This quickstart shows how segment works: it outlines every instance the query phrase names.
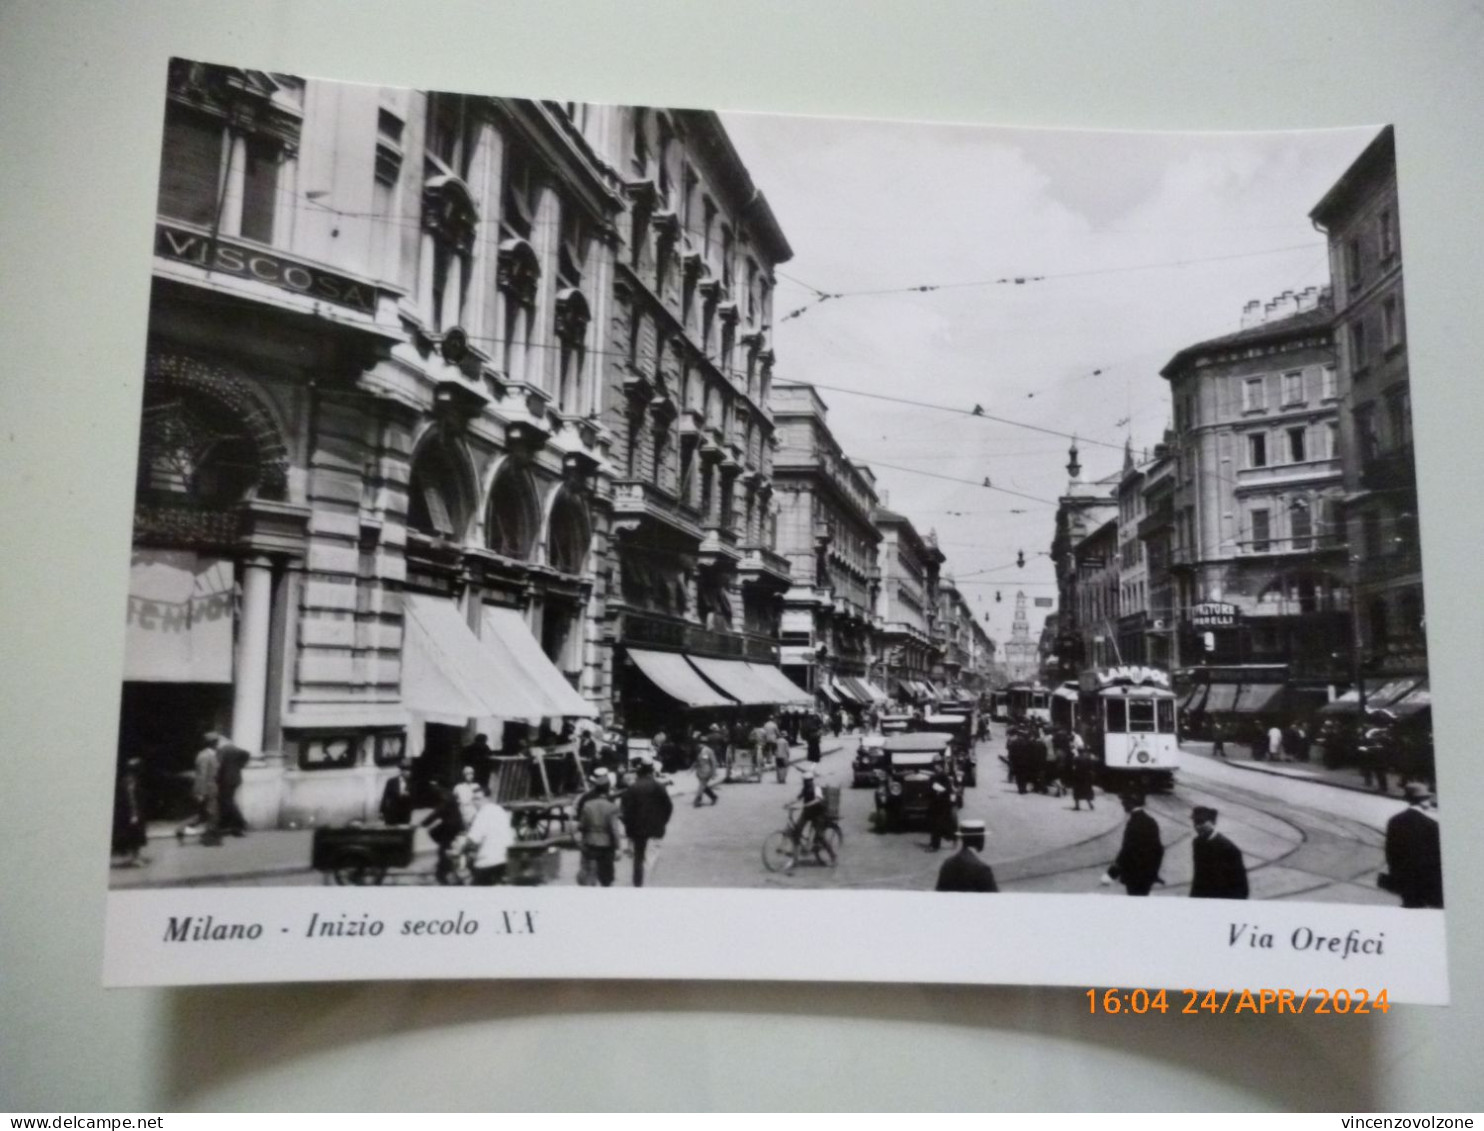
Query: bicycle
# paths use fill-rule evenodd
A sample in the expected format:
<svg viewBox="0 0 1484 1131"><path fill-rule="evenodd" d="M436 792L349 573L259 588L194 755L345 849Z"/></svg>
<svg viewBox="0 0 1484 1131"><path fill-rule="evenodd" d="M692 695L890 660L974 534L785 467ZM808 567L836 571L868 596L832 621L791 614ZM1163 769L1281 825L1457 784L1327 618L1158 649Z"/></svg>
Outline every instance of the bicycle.
<svg viewBox="0 0 1484 1131"><path fill-rule="evenodd" d="M797 819L790 819L786 827L769 834L763 843L762 854L765 867L771 872L790 872L801 857L806 858L812 857L824 866L833 868L837 865L839 852L843 839L843 830L834 818L826 816L818 826L811 820L801 822ZM796 803L789 803L783 807L791 813L801 807Z"/></svg>

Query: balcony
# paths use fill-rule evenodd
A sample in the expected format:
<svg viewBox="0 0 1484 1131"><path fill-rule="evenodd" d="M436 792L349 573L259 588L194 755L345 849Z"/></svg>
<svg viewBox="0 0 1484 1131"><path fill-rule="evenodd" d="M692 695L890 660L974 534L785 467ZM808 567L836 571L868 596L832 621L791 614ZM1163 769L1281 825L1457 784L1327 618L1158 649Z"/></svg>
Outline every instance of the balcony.
<svg viewBox="0 0 1484 1131"><path fill-rule="evenodd" d="M1274 464L1262 467L1244 468L1237 470L1235 490L1239 493L1267 489L1273 490L1339 478L1342 473L1341 461L1337 458L1326 458Z"/></svg>
<svg viewBox="0 0 1484 1131"><path fill-rule="evenodd" d="M762 546L749 546L744 548L744 555L739 566L739 572L744 583L751 582L775 587L788 588L792 583L790 561L783 555Z"/></svg>
<svg viewBox="0 0 1484 1131"><path fill-rule="evenodd" d="M1345 550L1344 537L1336 535L1315 535L1297 538L1283 538L1273 537L1261 540L1246 540L1237 543L1239 555L1244 558L1270 556L1329 554Z"/></svg>
<svg viewBox="0 0 1484 1131"><path fill-rule="evenodd" d="M1383 490L1399 488L1414 488L1416 482L1413 444L1408 443L1383 452L1377 452L1361 459L1360 484L1364 490Z"/></svg>
<svg viewBox="0 0 1484 1131"><path fill-rule="evenodd" d="M620 532L643 532L662 536L668 540L688 542L693 546L701 542L705 536L701 528L686 515L671 495L651 483L640 480L620 480L615 483L613 502L615 529Z"/></svg>

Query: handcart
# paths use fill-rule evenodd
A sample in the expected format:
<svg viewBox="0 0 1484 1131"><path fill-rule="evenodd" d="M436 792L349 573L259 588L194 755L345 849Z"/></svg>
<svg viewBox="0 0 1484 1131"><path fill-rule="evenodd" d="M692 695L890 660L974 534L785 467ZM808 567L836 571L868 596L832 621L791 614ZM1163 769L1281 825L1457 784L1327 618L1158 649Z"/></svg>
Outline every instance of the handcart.
<svg viewBox="0 0 1484 1131"><path fill-rule="evenodd" d="M771 753L765 755L759 747L749 744L732 746L724 777L725 782L761 782L765 767L765 762L771 764Z"/></svg>
<svg viewBox="0 0 1484 1131"><path fill-rule="evenodd" d="M311 866L324 874L326 883L345 885L382 885L390 869L406 868L412 863L414 830L409 826L380 827L353 824L343 827L320 827L313 831Z"/></svg>

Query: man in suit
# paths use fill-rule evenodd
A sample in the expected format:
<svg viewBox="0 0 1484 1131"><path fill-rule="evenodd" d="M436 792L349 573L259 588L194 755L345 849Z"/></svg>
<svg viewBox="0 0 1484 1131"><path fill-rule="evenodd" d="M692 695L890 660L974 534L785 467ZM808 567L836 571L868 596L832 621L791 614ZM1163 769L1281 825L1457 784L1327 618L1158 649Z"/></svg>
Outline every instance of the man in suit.
<svg viewBox="0 0 1484 1131"><path fill-rule="evenodd" d="M250 759L249 752L234 744L229 737L219 732L211 732L207 737L207 743L215 749L218 759L217 775L219 816L218 835L246 836L247 824L235 798L243 782L243 771Z"/></svg>
<svg viewBox="0 0 1484 1131"><path fill-rule="evenodd" d="M1144 809L1144 795L1136 790L1128 790L1122 795L1121 800L1128 817L1120 852L1106 874L1105 882L1115 881L1122 882L1129 896L1148 896L1154 884L1159 881L1164 851L1157 823Z"/></svg>
<svg viewBox="0 0 1484 1131"><path fill-rule="evenodd" d="M403 761L398 768L398 774L386 782L380 804L380 811L383 823L389 826L409 825L412 820L414 805L409 762Z"/></svg>
<svg viewBox="0 0 1484 1131"><path fill-rule="evenodd" d="M1192 816L1195 834L1192 844L1194 870L1190 896L1197 898L1248 899L1249 894L1248 878L1241 850L1230 840L1216 831L1217 812L1214 808L1199 806L1193 809Z"/></svg>
<svg viewBox="0 0 1484 1131"><path fill-rule="evenodd" d="M665 787L654 779L652 762L645 760L638 763L636 780L624 792L621 798L621 815L624 829L630 841L633 855L633 887L644 886L646 854L650 840L662 840L673 811L673 804Z"/></svg>
<svg viewBox="0 0 1484 1131"><path fill-rule="evenodd" d="M1386 827L1385 854L1390 880L1390 890L1401 897L1403 908L1443 908L1441 855L1439 825L1431 810L1432 794L1424 784L1415 782L1406 784L1404 791L1409 804L1407 808L1390 819Z"/></svg>
<svg viewBox="0 0 1484 1131"><path fill-rule="evenodd" d="M985 839L985 823L981 820L960 821L956 834L960 848L944 861L938 875L936 890L940 892L966 892L997 893L998 889L991 867L980 858L978 853L983 850Z"/></svg>

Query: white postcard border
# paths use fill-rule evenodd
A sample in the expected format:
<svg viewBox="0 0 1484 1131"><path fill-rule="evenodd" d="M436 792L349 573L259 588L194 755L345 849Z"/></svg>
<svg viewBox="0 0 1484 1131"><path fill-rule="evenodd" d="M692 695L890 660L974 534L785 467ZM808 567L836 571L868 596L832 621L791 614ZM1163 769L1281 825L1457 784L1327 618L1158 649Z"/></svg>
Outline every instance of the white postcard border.
<svg viewBox="0 0 1484 1131"><path fill-rule="evenodd" d="M1241 991L1289 989L1316 1009L1321 991L1386 992L1389 1003L1448 1003L1444 912L1336 904L1148 899L1093 895L718 890L387 887L308 887L242 889L183 888L109 892L103 983L109 986L401 979L569 978L1005 984ZM422 921L438 924L431 933L413 934Z"/></svg>

